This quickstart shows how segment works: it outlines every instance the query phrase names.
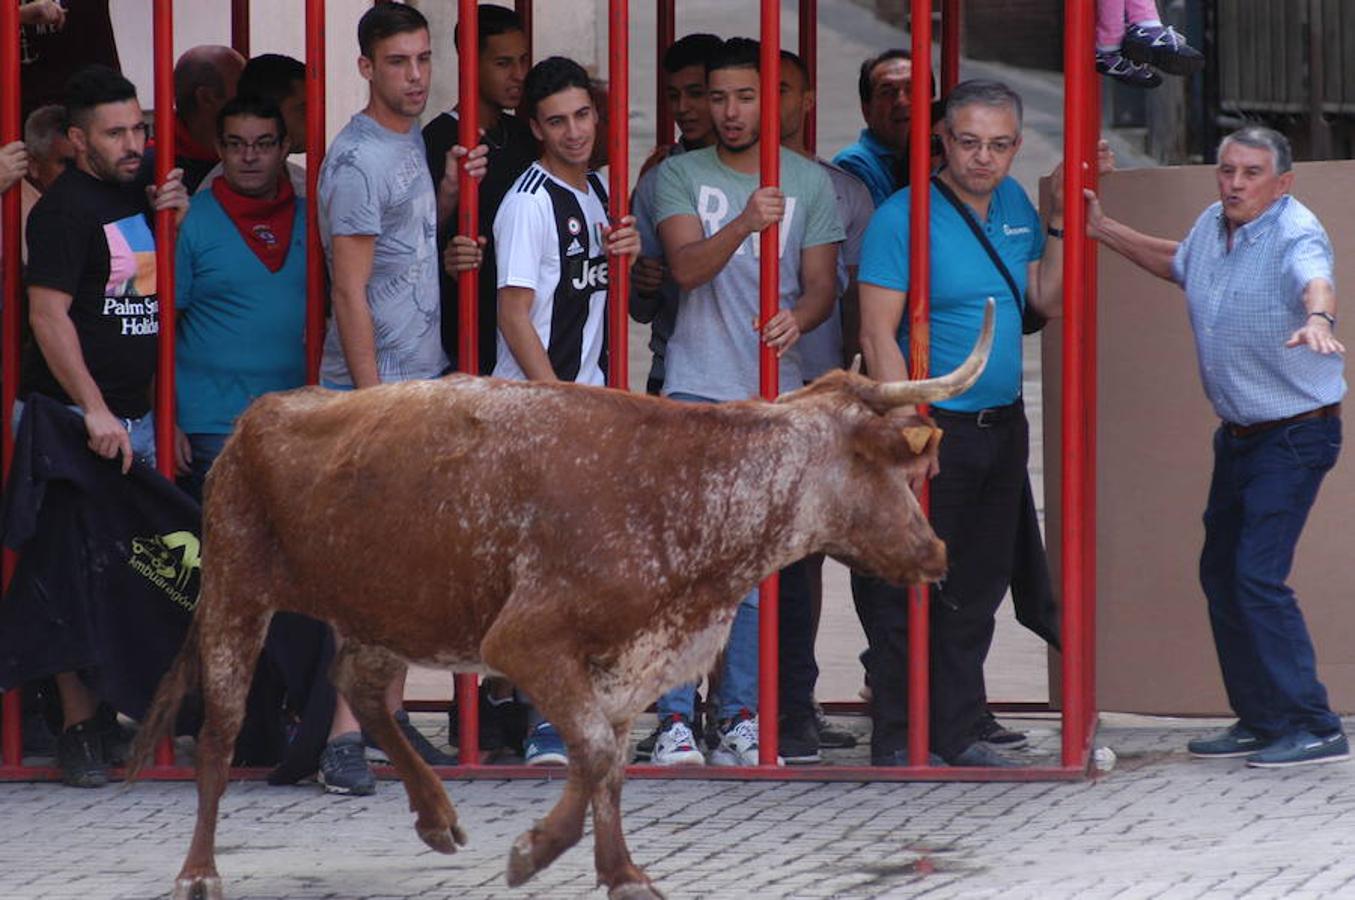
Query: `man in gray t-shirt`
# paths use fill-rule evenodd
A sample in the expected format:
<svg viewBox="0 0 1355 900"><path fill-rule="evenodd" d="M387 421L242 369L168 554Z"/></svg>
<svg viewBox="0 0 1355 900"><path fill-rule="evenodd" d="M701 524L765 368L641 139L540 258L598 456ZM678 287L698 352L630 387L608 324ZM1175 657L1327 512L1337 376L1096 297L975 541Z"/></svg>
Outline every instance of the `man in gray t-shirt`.
<svg viewBox="0 0 1355 900"><path fill-rule="evenodd" d="M321 383L332 388L362 388L385 382L438 377L449 368L441 342L437 238L439 209L455 210L458 165L447 165L448 176L434 189L417 120L426 103L431 75L429 34L422 16L411 14L411 8L381 9L363 21L392 20L364 37L361 24L359 70L370 86L368 106L352 118L331 144L321 168L318 187L319 225L331 277L333 312L328 325L321 368ZM473 175L484 175L482 150L470 167ZM463 148L455 147L448 158L467 156Z"/></svg>

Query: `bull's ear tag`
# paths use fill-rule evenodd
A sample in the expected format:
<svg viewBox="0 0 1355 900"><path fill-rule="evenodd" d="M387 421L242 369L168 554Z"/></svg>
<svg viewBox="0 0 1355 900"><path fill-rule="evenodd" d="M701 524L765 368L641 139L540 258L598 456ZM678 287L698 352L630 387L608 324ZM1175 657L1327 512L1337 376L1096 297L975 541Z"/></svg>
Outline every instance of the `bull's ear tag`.
<svg viewBox="0 0 1355 900"><path fill-rule="evenodd" d="M941 430L932 426L918 425L902 427L901 432L911 451L915 455L920 455L926 448L935 434L939 441Z"/></svg>

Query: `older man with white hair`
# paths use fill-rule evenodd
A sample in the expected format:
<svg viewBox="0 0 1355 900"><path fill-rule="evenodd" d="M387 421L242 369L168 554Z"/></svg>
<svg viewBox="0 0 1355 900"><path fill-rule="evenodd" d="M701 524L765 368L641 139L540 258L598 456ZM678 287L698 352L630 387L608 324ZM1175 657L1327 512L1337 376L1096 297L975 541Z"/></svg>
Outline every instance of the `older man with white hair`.
<svg viewBox="0 0 1355 900"><path fill-rule="evenodd" d="M1332 246L1317 216L1288 193L1294 181L1290 145L1282 134L1252 125L1227 136L1220 145L1216 173L1219 195L1181 242L1146 235L1104 215L1096 196L1089 192L1088 233L1148 272L1184 287L1205 392L1222 422L1214 435L1215 466L1204 518L1206 534L1199 567L1225 686L1238 722L1219 734L1189 742L1191 755L1209 758L1244 757L1251 767L1285 767L1348 760L1349 745L1316 672L1315 652L1293 592L1287 585L1295 548L1323 478L1337 460L1341 441L1340 402L1345 392L1343 346L1333 335L1337 323Z"/></svg>

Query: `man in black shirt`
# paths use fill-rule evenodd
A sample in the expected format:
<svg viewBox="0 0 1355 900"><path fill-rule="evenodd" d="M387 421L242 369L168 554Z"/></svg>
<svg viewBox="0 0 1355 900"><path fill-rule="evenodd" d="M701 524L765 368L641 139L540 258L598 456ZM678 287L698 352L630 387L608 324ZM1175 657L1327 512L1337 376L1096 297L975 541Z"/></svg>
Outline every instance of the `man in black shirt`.
<svg viewBox="0 0 1355 900"><path fill-rule="evenodd" d="M108 459L121 459L122 472L129 470L134 456L150 463L154 457L151 392L159 327L153 210L172 208L181 216L188 206L181 171L176 168L158 189L137 181L145 149L146 129L134 86L114 70L96 64L76 72L67 83L68 136L75 150L75 165L62 174L36 204L29 218L27 283L34 343L26 349L20 395L44 394L77 409L83 416L91 450ZM96 700L74 672L58 675L65 726L57 747L66 783L78 786L98 786L106 782L99 734L93 722Z"/></svg>
<svg viewBox="0 0 1355 900"><path fill-rule="evenodd" d="M488 157L486 174L479 187L479 219L484 247L479 273L478 307L479 311L478 374L491 374L496 361L497 269L492 225L500 205L512 184L538 158L538 146L526 122L508 112L520 104L523 83L530 65L523 22L513 10L485 4L479 8L478 37L480 55L478 113ZM459 116L456 109L437 116L422 130L433 182L439 185L444 177L456 178L457 167L447 165L449 150L458 143ZM449 359L457 361L459 327L456 264L449 258L440 278L442 313L443 345ZM439 210L439 221L449 223L439 238L439 250L445 248L456 229L455 210Z"/></svg>

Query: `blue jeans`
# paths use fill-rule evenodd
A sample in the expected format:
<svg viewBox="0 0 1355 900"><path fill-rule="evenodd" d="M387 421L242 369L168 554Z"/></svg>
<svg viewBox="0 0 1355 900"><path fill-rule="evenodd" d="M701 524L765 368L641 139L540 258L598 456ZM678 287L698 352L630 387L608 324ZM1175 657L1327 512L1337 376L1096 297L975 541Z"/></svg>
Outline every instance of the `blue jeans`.
<svg viewBox="0 0 1355 900"><path fill-rule="evenodd" d="M1324 476L1336 462L1342 442L1339 418L1308 419L1239 439L1220 427L1214 438L1215 466L1204 520L1206 535L1200 561L1200 574L1228 699L1242 724L1260 734L1275 737L1301 730L1324 736L1340 730L1340 721L1329 707L1325 688L1317 678L1314 648L1292 590L1286 584L1298 539Z"/></svg>
<svg viewBox="0 0 1355 900"><path fill-rule="evenodd" d="M736 613L725 652L722 679L719 689L719 715L721 719L732 718L745 708L754 713L758 712L759 655L758 590L754 589L742 599ZM696 683L688 683L671 690L658 698L657 709L660 720L676 713L692 719L694 713L694 695ZM683 393L672 393L670 399L687 402L714 403L711 399Z"/></svg>
<svg viewBox="0 0 1355 900"><path fill-rule="evenodd" d="M186 435L192 454L189 473L177 479L178 486L201 504L203 497L203 489L207 474L222 450L229 434L190 433Z"/></svg>
<svg viewBox="0 0 1355 900"><path fill-rule="evenodd" d="M153 410L139 419L120 419L129 434L133 456L135 460L153 468L156 464L156 443ZM12 427L16 434L25 404L22 400L16 399L13 406L12 419ZM71 404L67 407L83 417L85 411L77 405Z"/></svg>

